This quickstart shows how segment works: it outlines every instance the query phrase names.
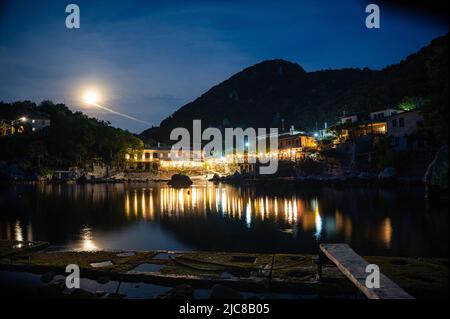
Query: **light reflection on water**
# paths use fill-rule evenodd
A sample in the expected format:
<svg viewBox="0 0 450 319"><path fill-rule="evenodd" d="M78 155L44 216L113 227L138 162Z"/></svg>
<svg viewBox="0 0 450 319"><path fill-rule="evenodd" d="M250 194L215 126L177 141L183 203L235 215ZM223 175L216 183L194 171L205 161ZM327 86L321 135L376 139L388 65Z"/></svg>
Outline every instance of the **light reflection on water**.
<svg viewBox="0 0 450 319"><path fill-rule="evenodd" d="M76 250L80 250L87 251L92 251L99 250L99 249L95 243L92 233L92 229L86 226L87 227L82 228L81 231L80 238L81 236L81 247Z"/></svg>
<svg viewBox="0 0 450 319"><path fill-rule="evenodd" d="M346 242L368 254L444 255L449 239L442 239L446 226L448 230L448 216L437 212L430 217L420 196L416 197L396 191L354 189L350 190L318 189L298 190L264 191L253 188L238 188L222 185L205 184L183 189L177 189L162 185L130 186L119 184L115 185L17 185L12 189L0 189L0 199L8 214L0 214L0 238L11 240L47 240L66 249L85 250L114 249L205 249L254 251L305 252L315 251L319 242ZM435 247L434 242L440 242L442 247Z"/></svg>
<svg viewBox="0 0 450 319"><path fill-rule="evenodd" d="M179 217L185 215L205 216L210 212L227 218L240 220L245 218L246 227L251 227L253 222L266 220L283 221L288 225L300 225L304 231L314 231L318 239L322 230L322 220L320 212L318 199L304 200L294 195L289 197L272 197L255 195L251 192L242 191L229 187L216 187L212 185L205 186L196 186L186 189L177 189L166 187L151 189L138 189L125 191L124 210L127 219L143 219L153 221L156 217L155 212L171 217ZM245 213L241 210L245 206Z"/></svg>

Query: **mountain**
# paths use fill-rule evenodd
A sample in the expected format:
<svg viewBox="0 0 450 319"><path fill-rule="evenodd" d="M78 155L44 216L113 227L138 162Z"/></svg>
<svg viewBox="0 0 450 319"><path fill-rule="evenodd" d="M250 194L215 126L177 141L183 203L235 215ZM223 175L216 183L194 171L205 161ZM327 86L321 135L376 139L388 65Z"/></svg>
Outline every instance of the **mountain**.
<svg viewBox="0 0 450 319"><path fill-rule="evenodd" d="M334 123L343 112L351 113L368 112L389 107L396 107L405 96L426 97L430 96L431 88L427 70L427 63L434 55L438 48L443 46L448 40L448 35L435 39L427 46L398 63L379 70L350 68L307 72L298 64L279 59L264 61L245 69L212 88L192 102L185 105L160 123L160 127L153 127L142 132L139 136L145 141L168 141L171 130L176 127L192 128L192 119L201 119L203 128L210 126L219 128L228 127L282 127L287 128L293 125L298 129L312 130L318 127L322 128L325 122Z"/></svg>

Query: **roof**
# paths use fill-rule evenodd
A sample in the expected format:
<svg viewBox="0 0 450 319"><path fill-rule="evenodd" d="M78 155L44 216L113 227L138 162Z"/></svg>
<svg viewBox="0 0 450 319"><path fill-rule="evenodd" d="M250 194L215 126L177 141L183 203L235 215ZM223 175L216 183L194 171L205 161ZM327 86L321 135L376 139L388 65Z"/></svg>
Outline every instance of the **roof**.
<svg viewBox="0 0 450 319"><path fill-rule="evenodd" d="M378 113L386 111L393 111L400 112L404 112L403 110L396 108L384 108L386 109L382 109L370 112L370 114Z"/></svg>
<svg viewBox="0 0 450 319"><path fill-rule="evenodd" d="M297 137L302 136L310 136L312 135L305 132L298 132L291 134L289 133L279 134L278 139L285 139Z"/></svg>
<svg viewBox="0 0 450 319"><path fill-rule="evenodd" d="M420 113L423 111L419 108L416 108L408 111L404 111L400 113L391 115L390 119L391 118L401 116L402 116L414 113Z"/></svg>

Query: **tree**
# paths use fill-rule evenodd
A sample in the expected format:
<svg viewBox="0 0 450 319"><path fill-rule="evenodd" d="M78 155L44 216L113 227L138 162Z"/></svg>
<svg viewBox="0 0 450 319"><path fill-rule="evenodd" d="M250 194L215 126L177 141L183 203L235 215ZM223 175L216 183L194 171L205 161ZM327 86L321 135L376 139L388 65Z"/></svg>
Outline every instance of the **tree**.
<svg viewBox="0 0 450 319"><path fill-rule="evenodd" d="M353 139L354 131L358 128L358 124L356 123L350 122L352 123L345 123L339 124L332 126L327 130L332 133L335 139L337 139L339 143L344 142L346 138L351 139Z"/></svg>
<svg viewBox="0 0 450 319"><path fill-rule="evenodd" d="M43 141L37 140L33 140L29 145L28 150L28 154L30 158L34 161L35 161L36 166L40 171L41 167L41 160L48 154L46 145Z"/></svg>
<svg viewBox="0 0 450 319"><path fill-rule="evenodd" d="M429 103L425 104L422 110L424 117L425 123L433 132L436 138L438 144L448 144L449 132L449 75L448 71L449 69L448 56L449 52L448 47L448 38L443 45L435 48L435 53L434 57L430 59L427 65L428 69L428 74L431 81L432 89L432 95Z"/></svg>
<svg viewBox="0 0 450 319"><path fill-rule="evenodd" d="M382 169L388 167L395 166L395 153L391 146L391 143L390 139L383 136L376 136L374 140L374 145L376 150L377 158L377 167L378 169Z"/></svg>
<svg viewBox="0 0 450 319"><path fill-rule="evenodd" d="M24 112L26 114L41 113L50 117L51 125L38 131L15 135L8 138L0 138L0 159L10 161L26 156L36 163L39 170L42 165L53 168L77 165L81 166L93 160L100 160L109 165L120 165L125 159L125 154L139 154L144 146L143 142L130 132L117 128L112 127L109 123L91 118L80 112L73 112L63 104L55 104L50 101L44 101L37 106L32 102L0 103L0 114L9 114L13 119ZM20 109L20 113L14 112L16 106Z"/></svg>
<svg viewBox="0 0 450 319"><path fill-rule="evenodd" d="M419 97L415 97L405 96L398 106L398 108L404 111L410 111L414 109L422 107L428 100L425 98Z"/></svg>

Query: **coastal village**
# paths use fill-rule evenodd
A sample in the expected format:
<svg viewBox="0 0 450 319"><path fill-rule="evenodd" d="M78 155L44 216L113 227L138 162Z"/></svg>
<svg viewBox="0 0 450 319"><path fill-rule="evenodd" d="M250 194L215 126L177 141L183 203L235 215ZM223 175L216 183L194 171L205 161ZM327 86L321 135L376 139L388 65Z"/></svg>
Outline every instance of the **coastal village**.
<svg viewBox="0 0 450 319"><path fill-rule="evenodd" d="M113 16L82 24L82 30L61 30L75 41L71 42L53 32L54 18L48 20L50 32L38 33L39 46L24 44L8 52L8 42L21 43L17 14L21 11L10 7L10 33L3 51L11 54L3 79L0 114L0 293L18 298L97 299L176 299L186 303L185 314L192 299L245 300L232 305L234 310L274 299L441 299L449 296L448 277L448 26L427 35L425 26L404 25L376 46L358 29L359 42L354 46L348 23L342 35L329 31L329 19L322 33L305 19L287 15L286 5L271 6L261 13L260 24L253 26L254 7L223 9L208 3L207 12L179 7L167 16L170 6L139 4L139 20L129 24L130 6L92 10ZM279 9L281 14L274 21L287 21L274 28L266 19ZM313 9L323 15L324 7L302 7L295 3L293 13ZM335 17L344 6L334 6L327 17ZM160 24L155 12L175 21ZM302 39L300 29L319 31ZM244 33L237 26L241 19L247 21ZM88 29L93 36L73 36ZM393 15L392 25L406 17ZM169 48L158 41L168 36ZM147 26L151 33L138 36ZM210 60L219 51L226 54ZM234 48L237 39L246 40ZM80 43L82 51L72 49ZM70 65L60 63L73 58ZM234 32L221 34L223 28ZM390 27L383 22L383 32Z"/></svg>
<svg viewBox="0 0 450 319"><path fill-rule="evenodd" d="M325 128L311 132L299 131L292 126L287 131L281 128L278 137L278 148L275 153L264 154L264 156L277 156L279 161L298 163L305 160L315 160L321 151L327 151L331 149L343 150L349 147L353 148L351 156L350 165L356 165L357 158L366 157L368 163L375 156L376 150L367 145L374 142L374 138L379 136L388 138L395 151L422 151L426 149L426 137L423 125L423 119L419 109L405 111L398 109L385 109L367 114L361 114L343 115L336 123L329 127L325 123ZM238 158L245 154L234 153L233 155L212 160L203 160L204 154L192 154L192 158L201 158L202 160L172 161L170 157L171 146L145 146L141 156L127 157L129 169L148 171L152 169L158 170L191 168L219 169L239 162ZM239 173L250 176L256 174L255 164L243 162L239 166Z"/></svg>
<svg viewBox="0 0 450 319"><path fill-rule="evenodd" d="M235 181L244 179L277 178L287 178L334 181L353 179L367 180L380 179L391 180L397 177L406 182L422 182L428 166L431 162L427 134L420 108L405 110L394 108L387 108L366 114L344 114L331 125L325 123L323 128L307 132L298 130L291 126L288 130L280 126L278 137L278 150L266 153L258 152L255 156L277 157L279 164L279 171L273 176L258 176L258 162L249 160L248 154L237 151L218 157L206 157L203 151L191 151L187 160L171 160L171 145L145 145L143 149L133 151L134 155L126 154L123 167L108 167L100 162L93 162L87 167L75 167L53 171L51 175L39 179L57 181L72 180L116 182L130 180L138 181L153 180L169 180L173 174L182 173L194 178ZM1 119L1 135L5 137L17 134L32 133L51 125L50 118L42 114L26 114L17 119ZM396 154L408 154L415 158L410 160L412 168L405 172L398 172L394 166L379 166L380 151L377 145L380 141L387 142L390 150Z"/></svg>

